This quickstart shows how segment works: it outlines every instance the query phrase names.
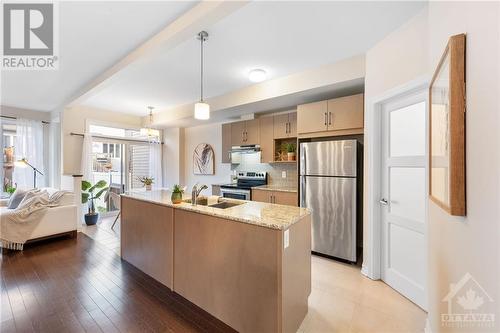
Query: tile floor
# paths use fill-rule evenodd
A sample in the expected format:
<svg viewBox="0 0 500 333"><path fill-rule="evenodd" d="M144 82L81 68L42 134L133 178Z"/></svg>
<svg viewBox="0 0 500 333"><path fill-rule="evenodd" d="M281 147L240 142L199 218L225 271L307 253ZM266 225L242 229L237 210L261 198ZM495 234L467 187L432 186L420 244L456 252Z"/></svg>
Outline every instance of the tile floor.
<svg viewBox="0 0 500 333"><path fill-rule="evenodd" d="M113 229L110 229L116 216L112 216L100 219L97 225L92 226L88 226L84 224L81 231L90 237L113 251L118 255L120 255L120 221L119 218Z"/></svg>
<svg viewBox="0 0 500 333"><path fill-rule="evenodd" d="M346 264L313 255L312 260L312 290L309 300L309 312L298 331L302 333L350 332L355 333L367 332L374 333L424 332L427 313L395 291L383 282L370 280L362 275L359 266ZM84 227L83 232L119 255L120 251L119 246L119 220L112 231L111 227L114 217L101 219L97 226Z"/></svg>

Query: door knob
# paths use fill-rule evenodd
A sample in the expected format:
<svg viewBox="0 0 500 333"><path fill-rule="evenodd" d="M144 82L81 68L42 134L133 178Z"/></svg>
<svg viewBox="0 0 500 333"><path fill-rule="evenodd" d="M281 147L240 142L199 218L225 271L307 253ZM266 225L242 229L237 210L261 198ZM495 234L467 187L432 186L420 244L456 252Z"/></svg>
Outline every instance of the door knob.
<svg viewBox="0 0 500 333"><path fill-rule="evenodd" d="M388 205L388 201L384 198L380 199L379 203L382 205L386 206Z"/></svg>

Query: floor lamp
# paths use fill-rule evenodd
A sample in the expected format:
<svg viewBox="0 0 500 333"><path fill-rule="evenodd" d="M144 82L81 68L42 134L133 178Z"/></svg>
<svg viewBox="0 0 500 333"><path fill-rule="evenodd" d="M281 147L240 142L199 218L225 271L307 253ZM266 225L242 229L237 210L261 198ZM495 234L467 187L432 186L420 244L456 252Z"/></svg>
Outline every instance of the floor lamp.
<svg viewBox="0 0 500 333"><path fill-rule="evenodd" d="M36 179L37 173L43 176L43 173L37 169L37 168L30 164L26 158L22 158L22 159L17 161L16 166L24 167L27 166L31 167L33 170L33 178L34 188L36 188Z"/></svg>

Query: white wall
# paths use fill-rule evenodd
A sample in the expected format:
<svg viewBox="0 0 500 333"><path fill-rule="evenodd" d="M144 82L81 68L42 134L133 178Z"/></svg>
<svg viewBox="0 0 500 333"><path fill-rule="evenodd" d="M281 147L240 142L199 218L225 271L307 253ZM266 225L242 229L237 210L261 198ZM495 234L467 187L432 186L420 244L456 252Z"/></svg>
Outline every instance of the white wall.
<svg viewBox="0 0 500 333"><path fill-rule="evenodd" d="M69 108L65 108L62 114L61 128L63 145L62 152L62 169L64 175L80 174L81 170L81 159L83 138L78 136L71 136L70 132L79 133L84 133L86 130L86 124L88 121L97 122L107 125L113 125L125 128L140 128L142 124L141 117L122 113L113 112L105 110L82 106L76 106Z"/></svg>
<svg viewBox="0 0 500 333"><path fill-rule="evenodd" d="M439 313L446 313L446 303L441 301L449 290L449 284L458 282L462 276L468 272L478 281L494 300L494 304L486 304L480 309L487 312L496 308L496 327L490 331L500 332L500 276L498 235L500 234L500 215L498 209L500 198L499 188L500 166L500 149L498 137L499 101L499 30L495 29L500 19L498 2L429 2L429 43L430 71L434 70L450 35L467 32L466 49L466 91L467 95L466 128L466 161L467 217L451 217L431 202L429 206L429 317L433 332L454 331L441 327ZM487 331L484 329L472 328L467 331Z"/></svg>
<svg viewBox="0 0 500 333"><path fill-rule="evenodd" d="M428 20L427 6L422 11L398 29L394 31L368 51L366 55L365 100L365 111L370 113L372 101L392 89L428 74L428 44L427 40ZM378 198L368 198L369 177L368 170L375 167L370 164L370 158L372 153L369 149L371 132L370 115L365 115L364 159L365 163L364 184L364 202L363 255L364 265L371 265L369 253L368 237L369 227L368 205L370 201L378 203Z"/></svg>
<svg viewBox="0 0 500 333"><path fill-rule="evenodd" d="M163 179L164 187L172 188L173 184L184 184L184 176L185 172L184 161L184 128L170 128L163 130L163 139L164 143L163 152Z"/></svg>
<svg viewBox="0 0 500 333"><path fill-rule="evenodd" d="M495 301L481 309L487 312L496 311L496 327L488 330L500 332L500 189L500 138L498 134L500 106L500 67L500 2L430 2L427 9L379 43L366 54L366 101L368 106L371 100L398 86L424 76L431 76L450 36L459 33L467 33L466 59L467 101L466 123L467 217L451 217L430 201L428 227L429 236L428 249L429 258L428 275L429 294L428 305L430 328L433 333L458 330L454 328L446 328L441 325L441 313L447 313L446 303L441 300L448 293L451 283L457 283L467 271L478 281ZM476 327L459 331L481 332L489 329ZM371 131L367 123L366 134ZM366 198L373 201L378 198Z"/></svg>
<svg viewBox="0 0 500 333"><path fill-rule="evenodd" d="M192 186L198 182L209 186L209 189L203 193L211 194L211 184L217 184L230 182L231 169L229 164L221 162L222 154L222 128L220 123L212 124L188 128L185 129L184 137L185 157L185 184L190 192ZM213 147L215 155L215 175L193 175L193 163L192 159L194 150L199 143L208 143Z"/></svg>

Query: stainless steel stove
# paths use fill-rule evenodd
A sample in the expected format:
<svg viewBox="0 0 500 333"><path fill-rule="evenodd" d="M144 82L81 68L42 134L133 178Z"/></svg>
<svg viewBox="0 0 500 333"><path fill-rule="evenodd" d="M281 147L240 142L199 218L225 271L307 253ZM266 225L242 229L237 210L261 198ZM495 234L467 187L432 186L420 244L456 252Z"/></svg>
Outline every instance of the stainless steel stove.
<svg viewBox="0 0 500 333"><path fill-rule="evenodd" d="M256 186L267 185L267 172L238 172L236 176L237 176L237 182L233 184L220 185L222 197L245 200L251 200L251 188Z"/></svg>

